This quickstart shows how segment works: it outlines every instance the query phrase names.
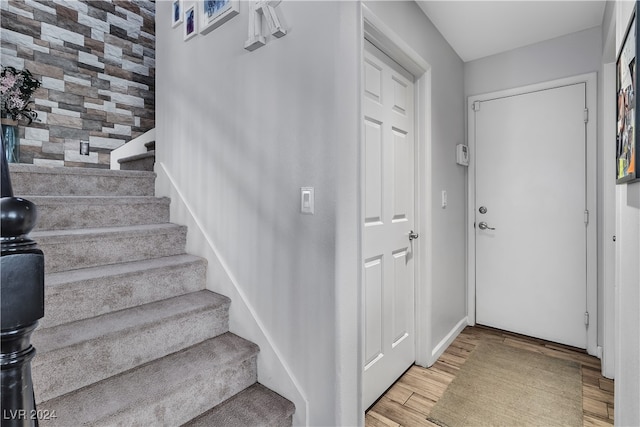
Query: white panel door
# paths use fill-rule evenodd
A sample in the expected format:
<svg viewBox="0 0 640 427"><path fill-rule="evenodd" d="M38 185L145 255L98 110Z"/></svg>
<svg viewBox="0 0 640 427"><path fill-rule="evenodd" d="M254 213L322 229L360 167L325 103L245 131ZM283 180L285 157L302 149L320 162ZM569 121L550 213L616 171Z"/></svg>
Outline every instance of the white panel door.
<svg viewBox="0 0 640 427"><path fill-rule="evenodd" d="M587 276L587 249L585 216L586 204L586 165L585 83L566 86L480 102L479 110L475 112L476 155L476 319L477 323L586 349L587 332L585 323ZM489 228L481 229L481 223L486 223Z"/></svg>
<svg viewBox="0 0 640 427"><path fill-rule="evenodd" d="M414 223L414 155L413 77L405 70L370 43L365 42L363 107L364 113L364 182L363 289L365 329L364 406L369 407L415 361L414 316L414 281L413 242L408 239Z"/></svg>

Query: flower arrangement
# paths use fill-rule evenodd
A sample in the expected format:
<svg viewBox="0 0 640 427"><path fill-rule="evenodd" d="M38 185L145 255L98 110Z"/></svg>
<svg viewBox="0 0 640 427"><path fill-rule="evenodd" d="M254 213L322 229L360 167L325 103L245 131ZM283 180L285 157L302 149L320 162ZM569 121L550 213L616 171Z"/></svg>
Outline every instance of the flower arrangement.
<svg viewBox="0 0 640 427"><path fill-rule="evenodd" d="M37 118L37 112L31 109L31 104L34 103L30 99L33 94L41 85L40 81L36 80L28 70L17 71L14 67L2 67L0 74L0 103L2 115L11 117L11 119L16 120L23 118L27 119L30 123Z"/></svg>

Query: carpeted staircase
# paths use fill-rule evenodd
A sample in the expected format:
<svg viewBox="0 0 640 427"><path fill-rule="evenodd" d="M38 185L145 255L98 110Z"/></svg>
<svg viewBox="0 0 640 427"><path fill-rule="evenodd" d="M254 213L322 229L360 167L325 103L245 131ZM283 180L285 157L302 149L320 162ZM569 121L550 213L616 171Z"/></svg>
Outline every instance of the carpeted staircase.
<svg viewBox="0 0 640 427"><path fill-rule="evenodd" d="M39 213L38 227L30 234L45 253L45 315L31 340L38 353L31 364L38 410L57 416L49 420L40 420L40 426L201 426L291 426L294 407L292 403L257 383L256 360L259 347L227 331L230 299L205 289L206 261L185 253L186 228L169 223L169 199L154 197L154 172L40 167L29 165L10 165L14 193L36 203Z"/></svg>
<svg viewBox="0 0 640 427"><path fill-rule="evenodd" d="M155 162L155 141L150 141L145 144L147 151L139 154L117 160L120 165L120 170L134 170L153 171Z"/></svg>

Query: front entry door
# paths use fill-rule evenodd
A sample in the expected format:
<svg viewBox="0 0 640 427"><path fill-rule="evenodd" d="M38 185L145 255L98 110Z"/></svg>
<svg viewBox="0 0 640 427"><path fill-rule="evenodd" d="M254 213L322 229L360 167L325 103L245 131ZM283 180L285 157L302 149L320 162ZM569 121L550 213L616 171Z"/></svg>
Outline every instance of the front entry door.
<svg viewBox="0 0 640 427"><path fill-rule="evenodd" d="M479 102L475 107L476 204L475 208L476 236L476 319L477 323L586 349L587 333L585 322L587 278L586 149L585 83L576 83L559 87Z"/></svg>
<svg viewBox="0 0 640 427"><path fill-rule="evenodd" d="M410 234L414 226L414 155L413 76L371 44L366 42L364 65L363 109L364 113L364 177L363 291L365 326L364 407L370 406L415 361L414 314L414 270L413 249L416 240L410 240Z"/></svg>

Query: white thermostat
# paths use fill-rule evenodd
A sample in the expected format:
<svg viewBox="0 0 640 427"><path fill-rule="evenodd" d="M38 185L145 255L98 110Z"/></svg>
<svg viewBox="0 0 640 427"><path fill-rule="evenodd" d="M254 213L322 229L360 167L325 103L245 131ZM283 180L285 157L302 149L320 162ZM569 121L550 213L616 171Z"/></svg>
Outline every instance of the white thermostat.
<svg viewBox="0 0 640 427"><path fill-rule="evenodd" d="M463 144L458 144L456 147L456 162L460 165L465 166L469 166L469 147Z"/></svg>

